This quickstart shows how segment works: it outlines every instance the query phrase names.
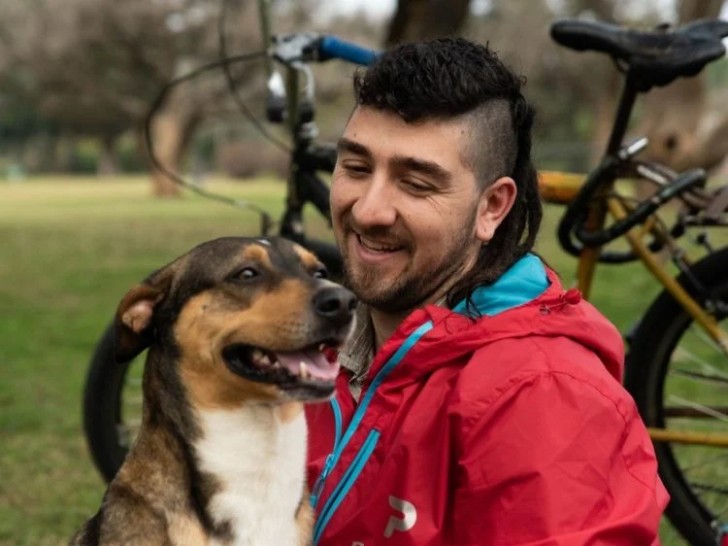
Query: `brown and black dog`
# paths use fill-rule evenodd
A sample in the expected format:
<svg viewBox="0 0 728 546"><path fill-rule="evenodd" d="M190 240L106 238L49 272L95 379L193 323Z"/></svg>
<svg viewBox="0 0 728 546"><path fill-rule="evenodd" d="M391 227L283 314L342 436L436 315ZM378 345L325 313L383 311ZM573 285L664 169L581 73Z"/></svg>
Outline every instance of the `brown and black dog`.
<svg viewBox="0 0 728 546"><path fill-rule="evenodd" d="M143 422L135 444L106 492L101 508L70 541L73 546L106 545L231 545L303 545L309 543L313 517L305 488L306 428L302 403L325 399L331 396L339 367L321 352L341 344L353 330L355 298L351 292L323 278L326 270L312 253L283 239L222 238L202 244L149 277L123 297L117 313L117 357L128 360L149 346L143 381Z"/></svg>

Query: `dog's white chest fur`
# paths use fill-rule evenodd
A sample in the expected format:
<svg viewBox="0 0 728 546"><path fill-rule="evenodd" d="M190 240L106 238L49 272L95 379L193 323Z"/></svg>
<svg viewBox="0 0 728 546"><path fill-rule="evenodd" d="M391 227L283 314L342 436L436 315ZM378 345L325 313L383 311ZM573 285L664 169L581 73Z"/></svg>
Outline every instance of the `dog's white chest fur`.
<svg viewBox="0 0 728 546"><path fill-rule="evenodd" d="M298 544L295 515L301 499L305 477L306 439L306 424L303 412L285 422L268 406L250 406L235 410L208 410L197 413L204 432L203 437L195 446L200 462L200 469L216 476L223 487L212 499L209 508L214 522L231 521L236 546L269 546Z"/></svg>

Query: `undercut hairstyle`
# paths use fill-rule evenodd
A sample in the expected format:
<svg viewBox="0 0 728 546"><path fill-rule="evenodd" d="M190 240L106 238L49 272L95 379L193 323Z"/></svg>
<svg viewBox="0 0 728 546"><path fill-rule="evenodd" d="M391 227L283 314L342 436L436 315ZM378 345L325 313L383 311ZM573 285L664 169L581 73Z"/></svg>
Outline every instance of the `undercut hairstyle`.
<svg viewBox="0 0 728 546"><path fill-rule="evenodd" d="M531 131L535 112L520 92L526 80L517 75L498 59L497 55L487 47L461 38L443 38L430 41L402 45L384 53L367 69L358 71L353 79L357 105L392 113L409 123L431 120L464 120L469 132L466 147L461 151L463 163L471 168L482 190L504 175L513 178L517 187L517 198L510 212L499 226L491 240L482 246L476 264L448 291L447 302L451 307L464 298L469 298L478 286L493 283L516 261L533 248L542 217L542 210L537 183L537 175L531 159Z"/></svg>

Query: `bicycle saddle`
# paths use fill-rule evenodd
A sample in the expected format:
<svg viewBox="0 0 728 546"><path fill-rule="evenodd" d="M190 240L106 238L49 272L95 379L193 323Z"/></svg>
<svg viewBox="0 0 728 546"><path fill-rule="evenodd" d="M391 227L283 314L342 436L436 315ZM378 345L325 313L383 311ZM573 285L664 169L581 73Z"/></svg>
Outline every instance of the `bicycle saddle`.
<svg viewBox="0 0 728 546"><path fill-rule="evenodd" d="M591 50L609 54L616 60L626 64L628 77L633 83L638 91L645 92L654 86L664 86L679 77L697 75L706 64L723 56L726 52L721 39L728 35L728 21L718 20L700 20L673 30L659 28L654 31L639 31L623 28L613 24L572 19L566 19L554 23L551 27L551 37L559 44L578 51Z"/></svg>

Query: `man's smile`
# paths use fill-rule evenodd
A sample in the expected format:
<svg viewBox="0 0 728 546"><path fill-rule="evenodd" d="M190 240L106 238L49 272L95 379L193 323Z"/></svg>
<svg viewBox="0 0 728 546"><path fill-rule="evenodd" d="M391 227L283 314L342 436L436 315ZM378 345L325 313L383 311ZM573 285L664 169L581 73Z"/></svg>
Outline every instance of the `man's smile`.
<svg viewBox="0 0 728 546"><path fill-rule="evenodd" d="M403 246L390 242L382 242L372 239L366 237L362 235L357 234L357 238L359 243L369 251L378 252L392 252L403 249Z"/></svg>
<svg viewBox="0 0 728 546"><path fill-rule="evenodd" d="M353 244L355 252L359 260L365 264L373 265L378 264L382 264L402 254L406 247L404 245L396 243L392 241L381 241L364 236L352 231L350 240Z"/></svg>

